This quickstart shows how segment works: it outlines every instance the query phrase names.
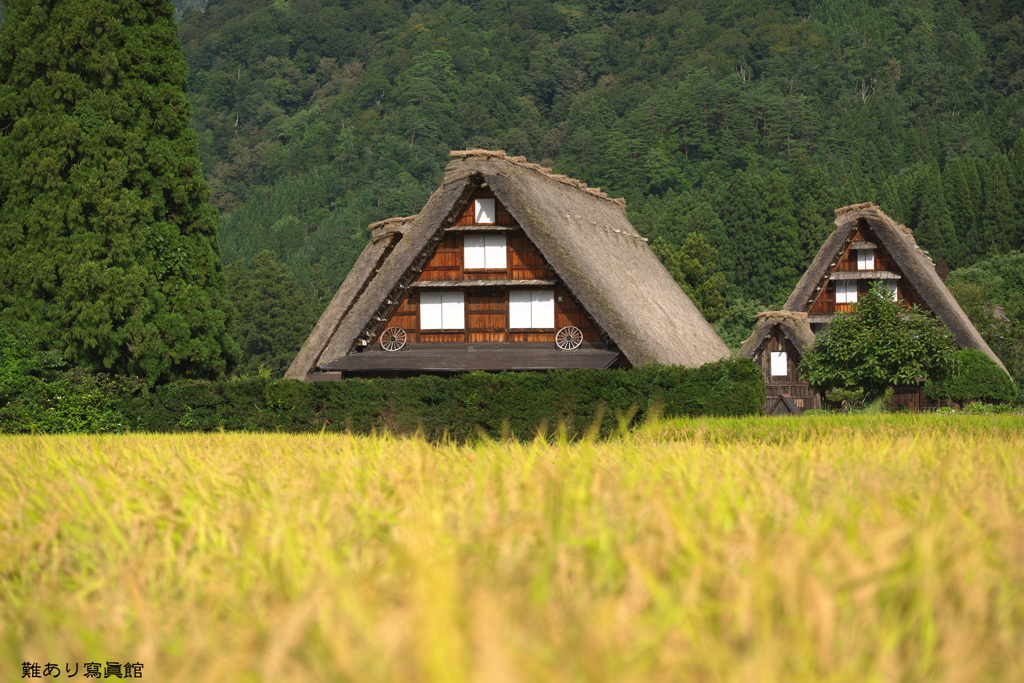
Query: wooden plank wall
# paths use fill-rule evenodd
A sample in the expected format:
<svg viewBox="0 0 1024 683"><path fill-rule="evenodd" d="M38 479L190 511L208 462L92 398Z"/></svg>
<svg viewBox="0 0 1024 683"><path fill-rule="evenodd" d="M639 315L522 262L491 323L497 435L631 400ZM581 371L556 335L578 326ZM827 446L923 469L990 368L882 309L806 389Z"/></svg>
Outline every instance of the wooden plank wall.
<svg viewBox="0 0 1024 683"><path fill-rule="evenodd" d="M875 243L875 270L902 273L876 237L873 231L868 226L860 226L854 236L854 241L866 241ZM839 312L849 312L853 309L853 304L836 303L836 290L835 281L830 280L810 309L810 314L829 314ZM921 298L904 278L899 280L899 294L903 307L909 309L912 304L926 309ZM849 247L840 257L839 262L835 270L844 272L857 271L857 251ZM871 280L858 280L858 298L867 294L870 289Z"/></svg>
<svg viewBox="0 0 1024 683"><path fill-rule="evenodd" d="M466 288L466 332L420 332L419 325L418 291L409 292L404 296L395 312L381 330L396 326L406 331L409 343L449 342L453 343L494 342L506 343L523 342L554 342L556 330L566 326L577 326L583 333L585 342L600 342L604 339L583 310L564 287L560 285L554 287L555 299L555 329L517 330L513 331L508 328L508 288Z"/></svg>
<svg viewBox="0 0 1024 683"><path fill-rule="evenodd" d="M448 232L418 277L417 281L460 281L466 283L466 332L423 332L419 331L418 294L416 290L408 292L382 330L396 325L406 331L409 343L445 342L450 343L494 342L554 342L556 330L566 326L576 326L584 333L584 342L598 342L604 340L584 311L563 286L555 286L555 309L556 317L554 330L508 330L508 288L502 287L472 289L472 282L482 280L557 280L557 275L547 265L538 249L521 230L503 232L507 240L507 267L502 270L464 270L464 233ZM481 190L474 194L455 222L455 226L472 226L475 220L473 202L476 198L495 198L492 192ZM496 201L496 225L516 227L516 223L500 201Z"/></svg>
<svg viewBox="0 0 1024 683"><path fill-rule="evenodd" d="M778 395L787 394L793 398L796 405L803 409L821 409L821 396L801 379L796 367L801 359L796 349L780 330L776 329L765 345L759 356L755 361L760 364L765 379L766 389L766 400L765 411ZM787 355L787 376L771 376L771 360L770 352L786 351Z"/></svg>

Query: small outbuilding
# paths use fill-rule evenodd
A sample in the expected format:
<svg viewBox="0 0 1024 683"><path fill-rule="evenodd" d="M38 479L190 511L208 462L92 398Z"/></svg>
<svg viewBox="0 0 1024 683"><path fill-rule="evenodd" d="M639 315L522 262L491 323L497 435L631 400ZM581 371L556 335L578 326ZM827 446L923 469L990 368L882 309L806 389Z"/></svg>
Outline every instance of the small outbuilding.
<svg viewBox="0 0 1024 683"><path fill-rule="evenodd" d="M510 370L631 367L653 362L694 367L729 356L728 349L625 216L625 203L577 181L500 151L472 150L453 152L442 183L418 215L387 220L370 226L372 238L284 376L309 381L359 376Z"/></svg>
<svg viewBox="0 0 1024 683"><path fill-rule="evenodd" d="M744 343L737 356L752 359L762 370L766 387L766 398L765 409L767 414L778 408L779 400L784 395L792 406L801 409L821 409L821 396L800 376L797 367L807 350L814 342L815 336L808 323L806 313L783 311L760 312L754 332ZM782 409L789 410L785 404Z"/></svg>

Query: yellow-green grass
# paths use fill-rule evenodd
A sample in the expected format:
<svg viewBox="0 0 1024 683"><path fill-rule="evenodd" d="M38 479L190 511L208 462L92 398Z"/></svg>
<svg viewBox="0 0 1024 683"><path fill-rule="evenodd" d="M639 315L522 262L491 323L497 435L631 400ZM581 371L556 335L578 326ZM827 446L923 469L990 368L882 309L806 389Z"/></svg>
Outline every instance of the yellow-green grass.
<svg viewBox="0 0 1024 683"><path fill-rule="evenodd" d="M854 418L698 420L655 423L608 442L433 445L416 439L258 434L0 437L0 680L21 680L21 662L141 662L150 681L1023 681L1024 666L1024 420L1016 417L879 417Z"/></svg>

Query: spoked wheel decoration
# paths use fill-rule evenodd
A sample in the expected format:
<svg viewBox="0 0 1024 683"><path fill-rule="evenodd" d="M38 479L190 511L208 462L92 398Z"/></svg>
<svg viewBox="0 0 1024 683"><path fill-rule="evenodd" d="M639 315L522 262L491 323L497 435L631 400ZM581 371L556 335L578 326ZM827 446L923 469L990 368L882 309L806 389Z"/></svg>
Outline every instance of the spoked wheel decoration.
<svg viewBox="0 0 1024 683"><path fill-rule="evenodd" d="M581 346L583 339L583 335L580 329L574 326L567 326L558 330L555 341L558 348L566 351L575 350Z"/></svg>
<svg viewBox="0 0 1024 683"><path fill-rule="evenodd" d="M407 340L407 336L405 331L398 327L388 327L382 334L380 338L380 345L386 351L394 352L403 348Z"/></svg>

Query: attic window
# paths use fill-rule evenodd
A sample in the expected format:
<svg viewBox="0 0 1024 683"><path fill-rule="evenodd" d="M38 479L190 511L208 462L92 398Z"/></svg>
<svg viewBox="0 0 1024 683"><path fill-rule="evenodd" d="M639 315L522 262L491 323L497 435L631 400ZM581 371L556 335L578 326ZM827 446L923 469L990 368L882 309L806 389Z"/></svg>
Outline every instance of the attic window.
<svg viewBox="0 0 1024 683"><path fill-rule="evenodd" d="M475 200L475 224L494 224L496 215L495 203L495 199L491 198L487 199L479 199Z"/></svg>
<svg viewBox="0 0 1024 683"><path fill-rule="evenodd" d="M771 374L773 376L786 376L788 373L787 352L784 351L780 352L770 352Z"/></svg>
<svg viewBox="0 0 1024 683"><path fill-rule="evenodd" d="M874 259L874 249L856 249L857 256L858 270L875 270Z"/></svg>
<svg viewBox="0 0 1024 683"><path fill-rule="evenodd" d="M460 330L465 329L464 300L464 292L423 292L420 296L420 330Z"/></svg>
<svg viewBox="0 0 1024 683"><path fill-rule="evenodd" d="M506 252L506 234L470 235L464 236L464 268L468 270L475 269L496 269L505 270L507 265Z"/></svg>
<svg viewBox="0 0 1024 683"><path fill-rule="evenodd" d="M509 324L511 329L554 329L555 323L554 290L509 290Z"/></svg>
<svg viewBox="0 0 1024 683"><path fill-rule="evenodd" d="M836 304L852 304L857 302L857 280L835 280L836 294Z"/></svg>

